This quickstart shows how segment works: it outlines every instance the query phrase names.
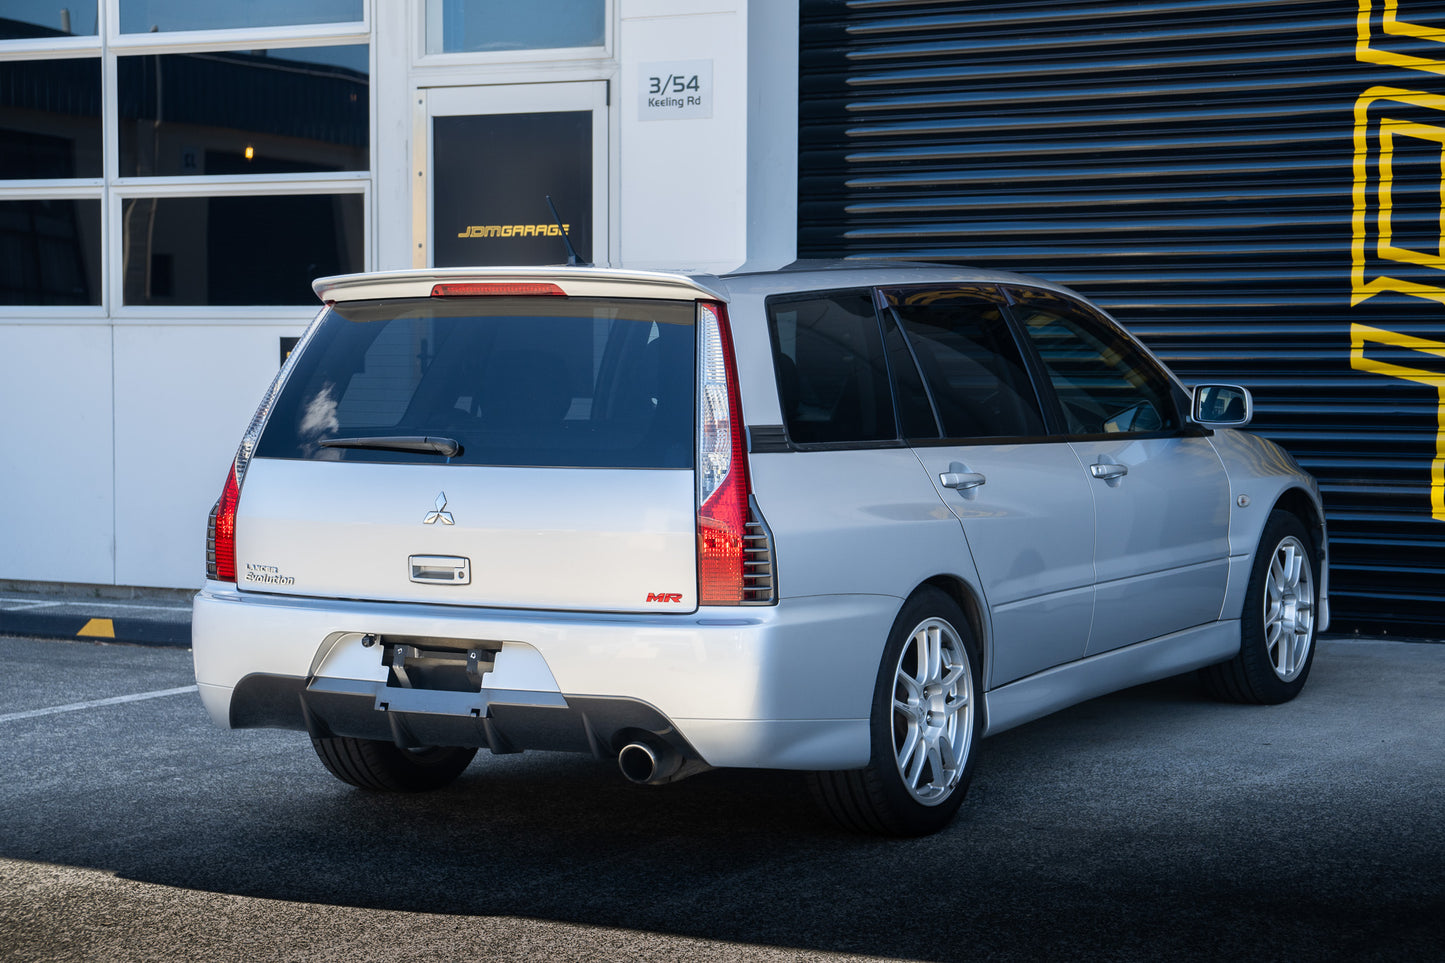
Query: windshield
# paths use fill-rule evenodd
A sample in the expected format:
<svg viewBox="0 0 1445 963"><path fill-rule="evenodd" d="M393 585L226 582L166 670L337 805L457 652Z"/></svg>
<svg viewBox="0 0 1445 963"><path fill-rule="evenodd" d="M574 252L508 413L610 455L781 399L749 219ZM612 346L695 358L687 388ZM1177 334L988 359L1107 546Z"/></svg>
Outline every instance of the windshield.
<svg viewBox="0 0 1445 963"><path fill-rule="evenodd" d="M337 304L326 311L277 400L255 453L259 457L323 460L544 467L691 468L693 463L694 306L692 302L545 297L387 299ZM461 450L450 456L435 450L397 450L381 445L327 445L324 441L406 437L455 439Z"/></svg>

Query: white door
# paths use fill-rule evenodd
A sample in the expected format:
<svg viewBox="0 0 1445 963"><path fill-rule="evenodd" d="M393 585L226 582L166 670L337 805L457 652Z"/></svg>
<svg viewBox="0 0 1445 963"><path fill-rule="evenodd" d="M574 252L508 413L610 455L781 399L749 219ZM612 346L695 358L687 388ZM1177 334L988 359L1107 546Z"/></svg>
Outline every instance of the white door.
<svg viewBox="0 0 1445 963"><path fill-rule="evenodd" d="M413 223L415 267L559 264L569 260L563 229L583 263L608 264L607 82L576 82L423 89L419 91L417 145L419 153L413 210L425 212L425 221Z"/></svg>

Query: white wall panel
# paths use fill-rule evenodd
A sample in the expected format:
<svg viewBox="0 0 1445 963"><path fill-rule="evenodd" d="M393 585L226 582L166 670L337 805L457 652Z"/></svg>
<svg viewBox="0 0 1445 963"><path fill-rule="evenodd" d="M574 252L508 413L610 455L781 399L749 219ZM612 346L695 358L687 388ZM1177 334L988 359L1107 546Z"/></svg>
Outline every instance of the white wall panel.
<svg viewBox="0 0 1445 963"><path fill-rule="evenodd" d="M0 579L111 584L114 577L114 519L111 379L111 328L101 325L0 323Z"/></svg>
<svg viewBox="0 0 1445 963"><path fill-rule="evenodd" d="M620 114L620 213L621 263L636 268L674 268L718 272L734 269L746 260L747 132L746 0L735 0L733 12L629 17L633 4L623 3L620 43L620 94L613 106ZM712 117L640 120L644 65L651 63L712 61ZM634 5L649 15L657 4Z"/></svg>
<svg viewBox="0 0 1445 963"><path fill-rule="evenodd" d="M618 95L613 102L620 128L620 261L628 266L724 272L746 264L749 270L776 267L793 260L796 247L797 129L797 0L693 0L661 3L656 0L621 0ZM640 106L648 64L711 61L712 116L643 120Z"/></svg>
<svg viewBox="0 0 1445 963"><path fill-rule="evenodd" d="M275 324L251 322L197 326L129 324L115 327L115 418L116 584L159 587L198 587L204 576L205 525L243 432L279 366L279 337L301 335L306 323Z"/></svg>

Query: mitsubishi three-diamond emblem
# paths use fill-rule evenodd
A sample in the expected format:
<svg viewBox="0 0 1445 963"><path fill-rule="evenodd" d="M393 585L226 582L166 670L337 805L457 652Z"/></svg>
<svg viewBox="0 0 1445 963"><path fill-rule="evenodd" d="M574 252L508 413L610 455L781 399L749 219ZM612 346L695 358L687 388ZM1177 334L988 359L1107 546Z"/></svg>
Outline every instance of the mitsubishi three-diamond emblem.
<svg viewBox="0 0 1445 963"><path fill-rule="evenodd" d="M435 509L427 514L424 520L424 524L434 524L439 520L446 525L454 525L454 520L452 514L444 510L447 504L447 500L444 492L439 492L435 502Z"/></svg>

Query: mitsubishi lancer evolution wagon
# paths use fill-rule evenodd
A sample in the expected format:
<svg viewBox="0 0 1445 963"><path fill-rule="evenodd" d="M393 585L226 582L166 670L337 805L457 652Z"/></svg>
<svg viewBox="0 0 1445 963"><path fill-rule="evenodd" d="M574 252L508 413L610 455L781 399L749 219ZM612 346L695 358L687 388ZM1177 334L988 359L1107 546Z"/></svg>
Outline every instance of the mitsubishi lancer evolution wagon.
<svg viewBox="0 0 1445 963"><path fill-rule="evenodd" d="M201 698L220 726L304 729L331 774L366 790L421 791L449 784L477 754L566 749L613 760L632 782L663 784L716 766L804 770L823 809L849 829L896 835L928 834L946 825L963 799L984 737L1113 690L1197 670L1213 695L1241 703L1282 703L1302 690L1327 616L1326 530L1316 483L1278 446L1236 429L1252 417L1250 392L1228 384L1185 386L1105 313L1063 287L1020 275L896 263L801 262L776 272L714 276L578 267L425 270L325 278L314 285L325 306L269 388L242 440L209 523L206 584L194 600L194 662Z"/></svg>

